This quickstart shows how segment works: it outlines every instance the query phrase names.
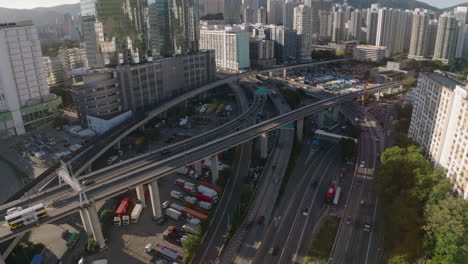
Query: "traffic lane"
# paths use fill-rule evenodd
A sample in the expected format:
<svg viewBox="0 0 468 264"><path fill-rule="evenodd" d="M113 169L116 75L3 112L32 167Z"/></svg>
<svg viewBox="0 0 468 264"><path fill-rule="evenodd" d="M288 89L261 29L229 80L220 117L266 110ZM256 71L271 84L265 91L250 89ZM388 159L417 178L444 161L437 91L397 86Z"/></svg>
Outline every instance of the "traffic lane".
<svg viewBox="0 0 468 264"><path fill-rule="evenodd" d="M289 113L263 122L248 128L214 140L209 143L190 150L190 155L185 153L173 156L170 160L173 160L186 155L186 159L182 158L183 162L182 164L192 163L197 160L210 155L214 152L218 152L224 149L238 145L247 141L266 131L277 128L282 125L303 117L311 112L317 111L325 109L334 104L348 100L360 95L363 94L369 93L395 85L395 83L390 83L369 89L364 92L352 93L345 95L335 97L331 99L322 100L321 102L312 104L290 112ZM139 180L134 179L132 185L137 186L137 185L150 182L156 178L155 175L161 175L161 172L154 172L138 177L131 177ZM124 185L117 188L113 182L108 182L109 186L112 186L113 190L107 193L111 194L121 193L129 185ZM135 170L139 175L141 171L150 167L157 167L163 165L162 163L167 162L167 159ZM171 172L176 168L166 169L162 169L163 173L169 173ZM114 177L118 180L125 178L129 178L129 176L123 176L119 177ZM12 204L18 204L15 200ZM172 162L171 165L178 163L176 162ZM6 210L12 206L6 208L2 207ZM103 196L98 199L104 198Z"/></svg>
<svg viewBox="0 0 468 264"><path fill-rule="evenodd" d="M292 239L287 245L287 253L284 257L282 263L302 263L308 252L309 243L313 237L304 235L306 234L310 234L317 220L321 215L327 205L325 205L325 197L330 182L326 180L327 176L333 175L337 176L339 169L335 166L337 162L336 156L329 159L331 160L318 172L322 175L319 182L319 188L314 191L307 190L304 194L305 200L305 206L299 207L298 214L298 221L291 231L292 234L297 234L299 239ZM302 214L305 208L309 208L309 215L305 216Z"/></svg>
<svg viewBox="0 0 468 264"><path fill-rule="evenodd" d="M294 174L296 177L291 177L288 187L284 194L294 193L292 199L283 199L278 210L277 218L281 217L278 226L270 225L268 234L262 246L261 253L255 260L256 263L262 263L262 261L279 261L280 254L284 254L282 250L277 256L268 256L268 250L272 247L277 247L281 249L286 248L291 238L292 230L298 214L302 214L302 210L300 206L307 189L312 185L315 180L319 181L321 177L320 172L323 168L324 164L328 163L333 153L333 148L328 148L327 153L317 153L312 161L308 163L304 162L307 158L309 152L305 152L306 154L301 161L303 161L301 168ZM323 187L321 184L314 192L326 192L328 181L322 181Z"/></svg>
<svg viewBox="0 0 468 264"><path fill-rule="evenodd" d="M251 152L252 146L251 142L243 144L240 154L240 158L237 164L237 170L235 175L234 182L230 185L229 196L223 200L217 213L214 217L209 229L204 240L205 241L200 248L201 254L197 254L196 258L193 261L193 263L214 263L220 252L219 252L225 239L228 228L228 220L231 218L240 198L238 191L234 193L234 190L239 190L244 180L244 178L248 173L249 166L251 159Z"/></svg>
<svg viewBox="0 0 468 264"><path fill-rule="evenodd" d="M253 220L254 222L252 226L248 231L247 235L243 242L239 251L238 256L235 260L236 263L250 263L250 260L256 255L257 248L263 239L267 225L270 221L271 208L274 204L277 192L279 190L280 186L275 178L279 178L279 174L284 174L288 159L285 156L284 149L280 146L275 148L272 160L266 169L265 179L262 179L262 184L256 196L261 198L255 198L253 208L257 208L254 215ZM292 144L292 140L290 131L280 130L280 140L285 144ZM261 216L265 217L264 224L257 224L257 220ZM273 170L273 165L276 168Z"/></svg>

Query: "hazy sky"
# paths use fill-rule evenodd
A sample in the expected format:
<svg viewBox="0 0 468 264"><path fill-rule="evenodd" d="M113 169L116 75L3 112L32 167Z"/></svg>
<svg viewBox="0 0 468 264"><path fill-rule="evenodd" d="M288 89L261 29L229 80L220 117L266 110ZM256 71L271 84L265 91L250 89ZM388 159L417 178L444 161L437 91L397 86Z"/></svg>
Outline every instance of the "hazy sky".
<svg viewBox="0 0 468 264"><path fill-rule="evenodd" d="M0 7L15 8L25 8L46 7L53 6L63 4L78 3L80 0L0 0ZM449 7L457 4L462 3L468 2L467 0L419 0L425 2L426 2L434 6L441 8Z"/></svg>

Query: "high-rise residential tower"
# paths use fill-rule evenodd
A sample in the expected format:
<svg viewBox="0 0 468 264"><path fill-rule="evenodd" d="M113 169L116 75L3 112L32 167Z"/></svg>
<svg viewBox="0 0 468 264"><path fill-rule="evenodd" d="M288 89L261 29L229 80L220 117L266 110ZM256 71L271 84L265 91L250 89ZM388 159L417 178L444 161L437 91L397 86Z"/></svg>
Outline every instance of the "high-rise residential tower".
<svg viewBox="0 0 468 264"><path fill-rule="evenodd" d="M362 14L360 10L355 10L351 12L351 16L349 21L348 24L347 36L347 40L356 40L359 42L361 41L362 29L362 21L361 16Z"/></svg>
<svg viewBox="0 0 468 264"><path fill-rule="evenodd" d="M337 11L332 12L333 19L332 32L332 42L339 42L345 40L346 29L345 26L345 13L342 9L338 9Z"/></svg>
<svg viewBox="0 0 468 264"><path fill-rule="evenodd" d="M451 62L454 59L456 50L458 35L458 31L459 29L457 20L453 13L446 12L439 16L437 34L433 60L438 60L447 63Z"/></svg>
<svg viewBox="0 0 468 264"><path fill-rule="evenodd" d="M269 24L273 24L278 25L283 24L282 10L283 4L284 3L279 0L268 0L267 3L267 23Z"/></svg>
<svg viewBox="0 0 468 264"><path fill-rule="evenodd" d="M303 61L307 61L311 59L310 54L311 54L312 34L311 16L312 11L310 7L304 5L300 5L294 8L294 30L296 30L298 38L298 59Z"/></svg>
<svg viewBox="0 0 468 264"><path fill-rule="evenodd" d="M377 27L376 44L378 46L383 46L387 47L389 54L392 55L403 52L407 45L409 49L409 45L410 39L408 36L411 23L411 13L399 9L385 8L380 8L379 11Z"/></svg>
<svg viewBox="0 0 468 264"><path fill-rule="evenodd" d="M378 14L378 9L379 5L377 4L372 4L371 8L367 10L366 25L367 30L366 35L366 40L367 44L371 45L375 45L376 41L377 34Z"/></svg>
<svg viewBox="0 0 468 264"><path fill-rule="evenodd" d="M223 15L225 24L237 24L241 23L241 16L240 18L241 10L241 0L224 0L224 10Z"/></svg>
<svg viewBox="0 0 468 264"><path fill-rule="evenodd" d="M408 58L413 59L421 60L430 55L429 47L431 46L429 42L430 32L430 28L429 23L434 16L434 14L429 12L429 10L424 10L416 9L413 13L412 30L410 46Z"/></svg>

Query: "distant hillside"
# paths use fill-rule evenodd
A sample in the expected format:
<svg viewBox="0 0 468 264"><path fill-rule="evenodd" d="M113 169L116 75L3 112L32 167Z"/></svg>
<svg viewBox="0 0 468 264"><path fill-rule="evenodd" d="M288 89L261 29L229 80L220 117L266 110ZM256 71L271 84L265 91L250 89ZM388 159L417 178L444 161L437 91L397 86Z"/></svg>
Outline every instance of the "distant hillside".
<svg viewBox="0 0 468 264"><path fill-rule="evenodd" d="M447 11L451 10L456 7L461 6L468 6L468 1L467 3L463 3L450 7L443 9L441 10L443 11Z"/></svg>
<svg viewBox="0 0 468 264"><path fill-rule="evenodd" d="M438 9L426 3L414 0L348 0L348 3L352 6L358 8L368 8L372 5L370 4L379 3L381 6L386 7L397 8L402 9L406 9L423 8L438 11Z"/></svg>
<svg viewBox="0 0 468 264"><path fill-rule="evenodd" d="M14 22L24 20L32 20L35 25L55 24L58 18L62 18L66 13L70 13L73 16L78 15L80 11L80 7L79 4L68 4L66 5L62 5L51 7L45 8L23 9L16 9L0 8L0 23L9 22Z"/></svg>

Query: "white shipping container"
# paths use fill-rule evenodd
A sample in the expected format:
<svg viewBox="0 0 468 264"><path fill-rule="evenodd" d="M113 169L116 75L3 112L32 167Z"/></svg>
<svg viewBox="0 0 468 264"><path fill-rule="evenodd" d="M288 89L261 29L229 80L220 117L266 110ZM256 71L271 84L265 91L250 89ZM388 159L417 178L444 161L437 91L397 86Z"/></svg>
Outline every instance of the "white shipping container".
<svg viewBox="0 0 468 264"><path fill-rule="evenodd" d="M203 194L213 198L216 197L217 197L217 192L210 188L202 185L199 185L197 188L198 191Z"/></svg>
<svg viewBox="0 0 468 264"><path fill-rule="evenodd" d="M196 226L187 225L183 225L182 228L185 232L193 234L198 234L198 232L196 228Z"/></svg>
<svg viewBox="0 0 468 264"><path fill-rule="evenodd" d="M182 193L178 191L173 190L170 192L170 196L173 198L178 199L182 199L183 197Z"/></svg>
<svg viewBox="0 0 468 264"><path fill-rule="evenodd" d="M198 204L199 207L209 210L212 208L212 204L209 202L203 201L199 201Z"/></svg>
<svg viewBox="0 0 468 264"><path fill-rule="evenodd" d="M191 218L187 223L188 225L195 226L199 225L201 222L199 219L195 218Z"/></svg>
<svg viewBox="0 0 468 264"><path fill-rule="evenodd" d="M168 208L167 210L166 208L166 215L172 219L175 220L179 220L179 219L181 215L182 214L178 211L172 208Z"/></svg>
<svg viewBox="0 0 468 264"><path fill-rule="evenodd" d="M136 204L133 209L131 215L131 223L137 223L138 220L143 208L142 204Z"/></svg>
<svg viewBox="0 0 468 264"><path fill-rule="evenodd" d="M172 203L171 205L170 203L170 207L178 211L180 211L185 207L181 205L176 203Z"/></svg>
<svg viewBox="0 0 468 264"><path fill-rule="evenodd" d="M184 185L185 188L190 189L191 189L195 188L195 184L194 184L190 182L185 182Z"/></svg>
<svg viewBox="0 0 468 264"><path fill-rule="evenodd" d="M185 201L191 204L195 204L197 203L197 199L195 197L191 196L186 196L185 198L184 196L184 201Z"/></svg>

